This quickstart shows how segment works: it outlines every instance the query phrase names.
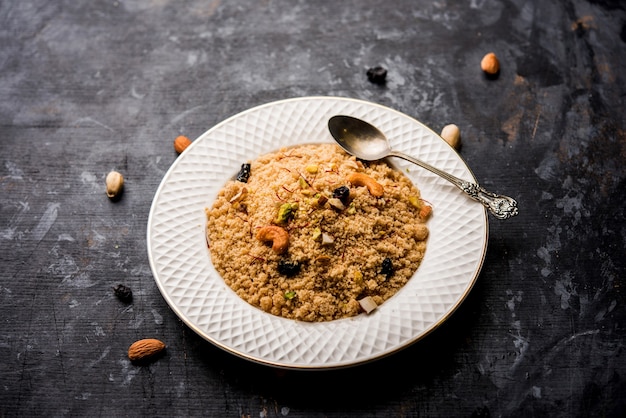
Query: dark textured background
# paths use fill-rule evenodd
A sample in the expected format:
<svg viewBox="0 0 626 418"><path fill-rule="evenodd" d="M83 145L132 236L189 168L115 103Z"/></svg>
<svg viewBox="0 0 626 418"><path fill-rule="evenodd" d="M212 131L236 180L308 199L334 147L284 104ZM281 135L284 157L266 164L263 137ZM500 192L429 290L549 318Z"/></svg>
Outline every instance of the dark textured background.
<svg viewBox="0 0 626 418"><path fill-rule="evenodd" d="M0 416L135 416L329 417L420 416L621 416L626 409L625 312L625 135L626 5L619 1L368 1L206 1L142 0L96 1L0 0ZM150 271L145 240L148 213L156 188L176 156L171 143L179 133L195 138L215 124L243 110L275 100L311 95L354 97L380 103L417 118L437 131L450 122L461 127L463 142L461 153L485 188L514 196L520 203L521 215L505 222L491 219L489 248L482 273L472 293L452 318L427 338L397 354L371 364L327 373L276 370L237 358L205 342L179 320L161 297ZM148 366L134 366L125 353L131 342L144 337L158 337L169 345L165 356ZM104 176L112 168L124 173L127 188L120 202L112 203L104 195ZM478 68L481 57L492 50L501 58L502 72L496 80L487 80ZM390 71L385 87L367 82L366 69L381 64ZM135 298L130 306L116 300L111 288L120 282L133 287Z"/></svg>

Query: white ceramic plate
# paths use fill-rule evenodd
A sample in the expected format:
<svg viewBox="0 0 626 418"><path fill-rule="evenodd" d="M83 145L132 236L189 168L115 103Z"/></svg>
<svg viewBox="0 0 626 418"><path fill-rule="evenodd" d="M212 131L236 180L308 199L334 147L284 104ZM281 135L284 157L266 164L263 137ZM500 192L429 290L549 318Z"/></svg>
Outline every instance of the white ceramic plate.
<svg viewBox="0 0 626 418"><path fill-rule="evenodd" d="M205 339L229 352L254 361L279 367L305 369L337 368L366 362L388 355L417 341L445 321L466 297L476 280L485 257L488 234L487 212L481 205L465 196L455 187L439 177L399 159L393 160L394 165L405 172L421 191L422 197L433 205L434 211L429 223L430 235L425 257L418 270L405 287L371 314L323 323L305 323L276 317L250 305L238 297L224 282L212 265L205 237L205 208L210 207L223 184L239 171L241 164L280 147L305 143L334 142L327 128L327 121L332 115L345 114L361 118L375 125L387 135L393 148L417 157L462 179L475 181L473 174L457 153L435 133L411 117L386 107L359 100L331 97L307 97L274 102L247 110L218 124L199 137L178 158L166 174L155 195L148 220L147 243L150 265L157 284L167 303L186 324Z"/></svg>

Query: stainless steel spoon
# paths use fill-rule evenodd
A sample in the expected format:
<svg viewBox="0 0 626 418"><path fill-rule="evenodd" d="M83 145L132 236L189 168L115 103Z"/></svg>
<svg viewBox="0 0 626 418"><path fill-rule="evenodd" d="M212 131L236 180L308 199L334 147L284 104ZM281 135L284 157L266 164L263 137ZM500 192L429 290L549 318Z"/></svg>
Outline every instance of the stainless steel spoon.
<svg viewBox="0 0 626 418"><path fill-rule="evenodd" d="M340 146L348 153L366 161L373 161L392 156L404 159L430 171L449 181L470 197L484 205L492 215L499 219L507 219L518 214L517 202L513 198L488 192L477 184L460 179L450 174L440 170L424 162L398 151L392 150L387 139L383 133L375 127L364 121L350 116L339 115L329 118L328 126L331 134Z"/></svg>

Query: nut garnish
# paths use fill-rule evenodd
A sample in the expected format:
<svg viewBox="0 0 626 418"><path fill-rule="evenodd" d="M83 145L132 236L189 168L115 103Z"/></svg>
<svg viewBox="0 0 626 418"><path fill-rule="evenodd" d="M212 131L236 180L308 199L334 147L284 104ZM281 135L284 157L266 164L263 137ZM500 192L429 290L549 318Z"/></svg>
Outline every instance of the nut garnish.
<svg viewBox="0 0 626 418"><path fill-rule="evenodd" d="M185 136L182 135L177 137L174 141L174 147L176 152L180 154L181 153L190 145L191 145L191 140Z"/></svg>
<svg viewBox="0 0 626 418"><path fill-rule="evenodd" d="M365 186L373 197L382 197L384 193L384 189L382 185L378 183L375 179L363 173L356 173L356 172L347 177L347 181L356 186Z"/></svg>
<svg viewBox="0 0 626 418"><path fill-rule="evenodd" d="M272 243L272 250L277 253L280 254L284 253L287 250L289 241L289 236L288 232L284 229L278 226L273 225L269 225L261 228L258 232L256 236L259 241Z"/></svg>
<svg viewBox="0 0 626 418"><path fill-rule="evenodd" d="M105 181L106 187L106 193L108 197L112 199L117 197L122 191L124 183L124 178L118 171L112 171L108 173Z"/></svg>
<svg viewBox="0 0 626 418"><path fill-rule="evenodd" d="M498 73L500 68L499 61L495 53L491 52L483 57L481 61L481 68L486 74L490 75L494 75Z"/></svg>
<svg viewBox="0 0 626 418"><path fill-rule="evenodd" d="M165 344L161 341L157 339L143 339L137 341L130 346L128 350L128 356L131 361L141 361L146 360L153 357L162 352L166 348Z"/></svg>
<svg viewBox="0 0 626 418"><path fill-rule="evenodd" d="M450 145L457 150L459 148L461 143L460 138L460 130L457 125L453 124L447 124L442 130L440 136Z"/></svg>
<svg viewBox="0 0 626 418"><path fill-rule="evenodd" d="M378 306L374 300L371 296L367 296L357 301L368 315L370 313L378 307L376 306Z"/></svg>

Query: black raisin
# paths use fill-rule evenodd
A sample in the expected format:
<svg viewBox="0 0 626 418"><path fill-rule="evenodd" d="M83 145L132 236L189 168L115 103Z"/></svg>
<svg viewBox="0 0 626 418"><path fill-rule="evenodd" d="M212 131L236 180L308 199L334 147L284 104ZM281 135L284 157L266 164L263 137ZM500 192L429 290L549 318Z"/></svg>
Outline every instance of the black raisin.
<svg viewBox="0 0 626 418"><path fill-rule="evenodd" d="M118 286L114 288L114 292L117 297L122 301L126 303L130 303L132 301L133 297L131 288L121 284L118 285Z"/></svg>
<svg viewBox="0 0 626 418"><path fill-rule="evenodd" d="M242 164L241 168L238 174L237 175L236 180L240 182L247 183L248 180L250 176L250 169L251 165L247 163L243 163L245 164Z"/></svg>
<svg viewBox="0 0 626 418"><path fill-rule="evenodd" d="M368 69L366 73L369 81L376 84L384 84L386 80L387 72L385 68L379 66Z"/></svg>
<svg viewBox="0 0 626 418"><path fill-rule="evenodd" d="M345 205L349 204L348 203L349 198L350 190L347 186L342 186L333 190L333 198L337 198Z"/></svg>
<svg viewBox="0 0 626 418"><path fill-rule="evenodd" d="M299 273L301 266L297 261L280 260L278 263L278 272L288 277L292 277Z"/></svg>
<svg viewBox="0 0 626 418"><path fill-rule="evenodd" d="M382 263L382 267L381 274L384 274L388 278L392 276L394 272L394 269L392 261L390 258L385 258Z"/></svg>

